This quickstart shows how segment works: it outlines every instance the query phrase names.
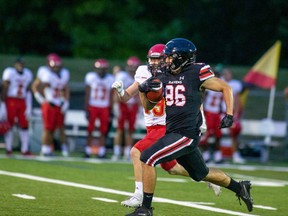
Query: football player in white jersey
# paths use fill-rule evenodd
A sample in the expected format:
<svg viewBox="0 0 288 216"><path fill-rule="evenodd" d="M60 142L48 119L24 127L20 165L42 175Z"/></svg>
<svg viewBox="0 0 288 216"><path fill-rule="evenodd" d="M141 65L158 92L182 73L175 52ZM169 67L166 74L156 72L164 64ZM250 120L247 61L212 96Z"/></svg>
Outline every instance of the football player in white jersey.
<svg viewBox="0 0 288 216"><path fill-rule="evenodd" d="M234 107L233 112L234 120L233 124L229 129L230 135L232 142L232 153L233 151L232 159L233 163L238 163L242 164L246 162L244 158L241 155L239 151L239 141L238 139L242 129L240 121L243 109L240 98L240 95L243 89L243 85L242 84L239 80L233 79L233 74L230 68L224 68L222 74L222 79L228 83L232 89L233 93L234 101ZM222 103L222 110L225 114L226 108L225 104L223 101Z"/></svg>
<svg viewBox="0 0 288 216"><path fill-rule="evenodd" d="M22 58L18 58L15 63L14 67L9 67L4 70L2 78L3 82L2 97L2 101L6 103L7 117L8 121L11 127L5 134L4 136L6 147L6 154L11 156L12 152L13 135L12 128L16 121L18 122L20 139L21 143L21 151L22 155L27 156L31 155L29 148L29 135L28 133L29 121L32 111L32 106L31 83L33 78L32 73L29 69L24 67L24 62Z"/></svg>
<svg viewBox="0 0 288 216"><path fill-rule="evenodd" d="M114 154L111 159L115 160L120 159L122 152L122 148L121 142L124 134L125 138L124 157L126 159L130 159L130 150L134 142L133 138L132 136L135 130L135 124L138 111L139 107L139 99L138 95L134 95L130 100L125 103L120 100L118 104L118 108L119 112L118 121L115 138L114 139ZM125 89L132 85L134 81L135 72L138 67L141 63L137 56L132 56L128 58L126 65L126 71L119 71L115 77L115 80L122 80ZM126 123L128 122L129 128L125 128Z"/></svg>
<svg viewBox="0 0 288 216"><path fill-rule="evenodd" d="M213 149L213 159L215 163L219 163L223 162L223 159L221 149L220 140L222 136L222 133L220 128L219 130L219 125L221 121L221 104L223 100L223 96L221 92L217 92L209 90L205 90L205 94L203 106L207 125L207 131L203 135L200 142L203 152L202 154L205 161L206 162L210 161L211 157L210 150ZM212 139L213 137L213 142L209 141L209 139Z"/></svg>
<svg viewBox="0 0 288 216"><path fill-rule="evenodd" d="M91 148L93 144L93 132L95 128L95 123L98 119L100 123L99 132L100 130L99 145L100 147L98 153L98 158L104 158L106 154L105 141L109 128L110 115L112 112L112 93L111 86L114 81L114 75L107 73L109 68L109 64L106 59L100 58L95 61L94 66L95 71L88 72L85 77L85 104L86 116L88 121L88 125L87 132L88 132L87 143L85 150L85 157L90 157L91 153Z"/></svg>
<svg viewBox="0 0 288 216"><path fill-rule="evenodd" d="M166 129L166 123L165 102L163 98L162 100L158 102L152 110L147 110L143 109L145 125L146 125L147 133L145 137L141 140L136 143L132 148L130 152L133 163L134 170L135 184L135 190L133 195L127 199L121 202L121 205L128 207L137 207L141 205L143 198L142 168L140 157L142 151L148 148L156 142L160 138L165 135ZM147 65L143 65L139 66L134 77L135 79L134 83L124 90L123 82L118 80L113 83L112 88L116 90L121 101L126 102L132 97L138 94L138 86L146 80L153 76L162 75L159 74L161 65L162 53L165 46L164 44L156 44L149 49L147 57ZM180 165L178 164L176 160L160 164L162 168L170 174L177 175L189 176L188 172ZM210 184L209 186L214 190L216 195L220 195L220 187ZM141 95L140 100L142 101Z"/></svg>
<svg viewBox="0 0 288 216"><path fill-rule="evenodd" d="M63 156L68 156L68 150L66 140L64 124L65 113L69 107L69 102L70 92L68 87L68 83L70 78L70 74L68 70L62 66L62 59L56 53L52 53L47 56L47 66L40 66L37 72L37 77L33 83L32 89L33 89L34 96L37 101L41 106L42 113L42 117L44 128L42 135L42 140L41 155L48 156L52 155L53 138L55 130L59 130L60 134L60 139L62 143L62 152Z"/></svg>

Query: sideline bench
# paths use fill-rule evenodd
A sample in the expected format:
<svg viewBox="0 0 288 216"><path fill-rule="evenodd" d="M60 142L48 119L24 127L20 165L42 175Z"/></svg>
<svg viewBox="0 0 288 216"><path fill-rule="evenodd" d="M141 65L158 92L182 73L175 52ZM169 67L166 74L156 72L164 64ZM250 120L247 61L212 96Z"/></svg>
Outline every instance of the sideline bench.
<svg viewBox="0 0 288 216"><path fill-rule="evenodd" d="M275 138L286 138L286 121L278 121L258 120L252 120L244 119L241 121L242 125L241 137L246 137L255 136L258 141L252 140L249 141L249 145L262 145L263 149L267 149L267 147L274 147L278 144L274 142L267 143L269 144L264 143L264 138L268 135ZM67 137L73 139L81 137L83 138L87 136L87 131L86 131L88 123L86 119L84 110L69 110L66 114L65 120L66 130L65 130ZM133 136L134 139L138 140L143 138L146 134L146 129L144 123L144 119L141 109L138 113L137 118L135 125L136 130ZM31 118L31 132L35 137L35 132L38 130L37 136L39 136L39 127L42 127L41 110L39 109L33 109L33 118ZM117 121L115 117L112 124L112 130L109 131L108 136L110 138L114 138L115 134L115 128L117 128ZM96 129L93 134L95 137L99 137L99 133ZM223 129L223 134L227 136L228 134L228 129ZM267 156L267 152L264 151L264 154L266 154L265 158L260 159L264 161L268 159ZM223 139L223 146L227 145L227 140ZM96 120L96 126L99 126L99 122ZM262 139L263 141L259 140ZM228 145L229 147L229 140Z"/></svg>

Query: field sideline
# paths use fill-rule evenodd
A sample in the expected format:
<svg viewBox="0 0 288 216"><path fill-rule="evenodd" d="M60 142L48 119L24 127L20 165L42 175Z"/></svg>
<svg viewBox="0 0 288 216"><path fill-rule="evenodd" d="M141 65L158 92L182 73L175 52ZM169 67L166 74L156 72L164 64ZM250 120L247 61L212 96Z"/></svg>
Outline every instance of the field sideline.
<svg viewBox="0 0 288 216"><path fill-rule="evenodd" d="M46 158L40 157L24 158L20 156L9 158L2 156L0 160L0 215L76 215L124 215L132 210L120 206L120 202L132 193L134 189L132 166L129 162L117 163L95 159L83 160L79 158L70 158L64 159L60 157ZM220 197L216 197L213 192L208 189L206 183L193 183L189 178L168 175L161 168L157 169L158 179L153 206L155 207L154 215L195 215L199 216L204 215L210 216L225 215L272 215L281 216L287 214L288 176L288 168L283 166L279 167L273 166L254 166L250 165L232 166L227 164L220 167L236 179L250 179L253 185L252 194L255 204L254 211L249 213L243 203L241 207L234 194L223 188Z"/></svg>

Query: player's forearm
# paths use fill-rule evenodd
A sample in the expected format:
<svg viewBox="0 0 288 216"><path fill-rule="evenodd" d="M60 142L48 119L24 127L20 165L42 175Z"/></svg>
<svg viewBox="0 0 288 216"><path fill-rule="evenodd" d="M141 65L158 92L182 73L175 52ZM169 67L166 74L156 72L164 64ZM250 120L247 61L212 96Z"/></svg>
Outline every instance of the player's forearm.
<svg viewBox="0 0 288 216"><path fill-rule="evenodd" d="M226 105L226 113L230 115L233 115L233 93L231 87L227 85L223 89L223 93L222 91L223 95L224 101Z"/></svg>
<svg viewBox="0 0 288 216"><path fill-rule="evenodd" d="M132 97L133 96L129 95L130 94L126 92L128 91L124 90L124 94L125 95L121 96L118 94L120 101L125 103L131 99Z"/></svg>

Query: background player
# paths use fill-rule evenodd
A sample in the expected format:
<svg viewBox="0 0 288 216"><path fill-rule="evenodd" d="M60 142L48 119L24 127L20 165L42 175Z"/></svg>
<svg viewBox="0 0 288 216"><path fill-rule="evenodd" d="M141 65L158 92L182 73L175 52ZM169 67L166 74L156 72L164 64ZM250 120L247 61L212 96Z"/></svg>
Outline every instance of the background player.
<svg viewBox="0 0 288 216"><path fill-rule="evenodd" d="M53 151L54 150L50 147L54 145L54 132L59 129L62 151L63 156L68 156L68 149L66 139L64 123L65 113L69 107L69 102L70 92L68 87L68 83L70 78L70 73L67 69L62 66L62 60L58 54L52 53L47 56L47 66L42 66L38 68L37 74L37 78L34 80L32 88L33 90L34 96L38 103L41 104L42 118L44 126L42 136L42 141L41 154L45 156L51 156Z"/></svg>
<svg viewBox="0 0 288 216"><path fill-rule="evenodd" d="M203 152L203 157L205 161L205 162L209 162L211 159L211 154L213 151L213 159L215 163L219 163L223 162L223 158L222 156L220 138L221 140L222 134L221 129L219 129L219 127L221 120L221 112L222 114L221 108L223 97L222 93L220 92L213 91L209 90L205 90L204 103L203 103L205 118L206 118L207 130L203 135L200 142L201 146L201 147L204 151ZM215 75L219 78L220 74L215 72Z"/></svg>
<svg viewBox="0 0 288 216"><path fill-rule="evenodd" d="M139 96L134 96L126 103L119 101L117 109L119 113L118 117L118 121L115 138L114 139L114 154L112 157L113 160L119 160L122 153L122 144L123 136L125 137L124 148L124 159L130 159L130 150L134 142L133 135L135 128L135 124L138 111L139 107ZM141 63L138 57L132 56L127 59L126 65L126 71L119 71L116 76L114 80L122 80L125 89L132 85L134 81L135 72L138 67ZM129 128L125 128L127 123Z"/></svg>
<svg viewBox="0 0 288 216"><path fill-rule="evenodd" d="M99 144L100 148L98 152L98 157L101 158L105 157L106 152L105 141L108 131L109 121L109 117L111 112L112 104L112 95L111 86L114 81L113 75L107 73L109 68L109 62L105 59L102 58L95 61L94 66L95 71L88 72L85 77L85 85L86 83L85 92L85 105L86 115L88 122L88 126L87 130L88 134L87 141L87 145L85 149L85 157L90 157L91 153L91 148L93 144L93 133L95 126L96 120L99 120L100 124L99 132L100 130Z"/></svg>
<svg viewBox="0 0 288 216"><path fill-rule="evenodd" d="M242 127L241 126L241 118L243 111L243 107L241 103L240 96L241 93L243 89L243 85L242 84L239 80L233 79L233 74L230 68L224 68L222 74L222 79L229 84L232 89L233 93L234 103L234 108L233 112L234 120L233 124L229 129L229 131L232 143L232 153L233 151L232 159L233 163L238 163L242 164L246 162L244 158L241 155L239 151L239 136L241 132ZM222 109L225 114L226 107L224 103L222 103Z"/></svg>
<svg viewBox="0 0 288 216"><path fill-rule="evenodd" d="M29 124L29 119L32 113L32 102L31 87L31 83L33 79L32 73L29 69L24 67L24 61L22 58L18 58L15 63L14 67L9 67L4 70L2 78L3 82L2 91L2 101L6 103L7 117L8 121L10 125L10 130L7 131L4 136L6 147L6 155L12 155L13 133L13 126L17 122L19 128L19 132L21 144L21 151L22 155L26 156L31 154L29 150L29 136L28 132Z"/></svg>

